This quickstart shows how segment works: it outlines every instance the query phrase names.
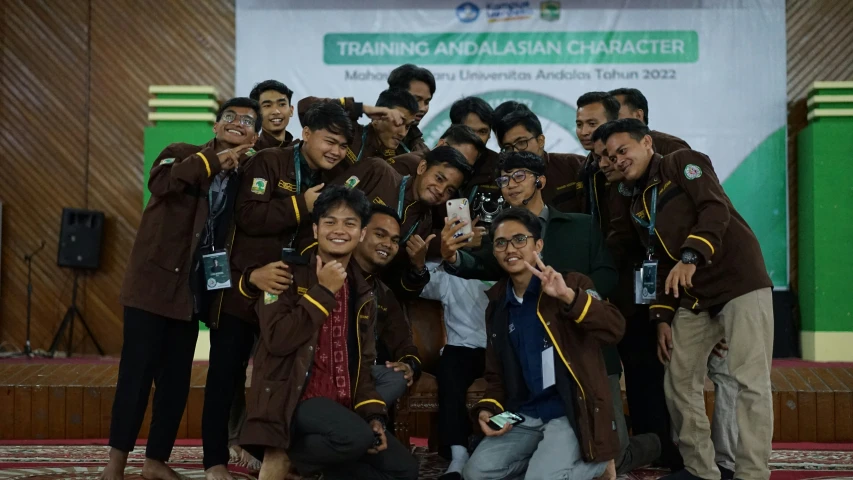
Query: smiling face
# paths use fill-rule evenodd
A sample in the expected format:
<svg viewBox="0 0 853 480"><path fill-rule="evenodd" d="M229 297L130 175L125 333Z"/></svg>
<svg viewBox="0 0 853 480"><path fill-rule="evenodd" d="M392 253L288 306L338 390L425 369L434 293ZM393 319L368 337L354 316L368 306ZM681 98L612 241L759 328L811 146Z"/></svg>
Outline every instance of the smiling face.
<svg viewBox="0 0 853 480"><path fill-rule="evenodd" d="M348 143L345 136L333 133L325 129L320 129L313 131L307 127L303 127L303 139L300 147L308 163L310 168L315 169L329 170L334 167L345 157L347 149Z"/></svg>
<svg viewBox="0 0 853 480"><path fill-rule="evenodd" d="M653 155L652 140L650 136L646 135L639 141L631 137L629 133L625 132L622 132L611 135L606 142L606 149L609 155L610 161L615 163L617 168L624 176L627 181L634 182L643 176L647 169Z"/></svg>
<svg viewBox="0 0 853 480"><path fill-rule="evenodd" d="M219 121L215 123L213 128L218 142L226 145L237 146L247 144L254 144L257 139L253 120L251 125L242 125L243 118L248 117L256 119L257 115L254 109L247 107L243 107L233 106L224 111Z"/></svg>
<svg viewBox="0 0 853 480"><path fill-rule="evenodd" d="M602 103L592 103L582 107L578 108L576 118L576 134L584 149L591 152L593 149L592 135L597 128L608 121L605 108Z"/></svg>
<svg viewBox="0 0 853 480"><path fill-rule="evenodd" d="M419 110L414 117L414 125L418 125L419 123L428 112L430 103L432 99L432 95L430 92L429 86L424 82L417 80L411 80L409 87L408 92L414 96L418 103Z"/></svg>
<svg viewBox="0 0 853 480"><path fill-rule="evenodd" d="M505 201L513 207L520 208L526 208L523 202L535 195L537 189L536 184L536 175L532 172L523 168L515 168L517 169L502 170L501 175L509 178L508 184L501 188L501 193ZM545 176L539 176L540 184L544 189L546 181ZM524 180L518 181L523 174Z"/></svg>
<svg viewBox="0 0 853 480"><path fill-rule="evenodd" d="M263 130L277 136L285 130L289 123L290 118L293 116L294 110L288 99L286 94L272 90L267 90L260 95L259 100L263 122L262 126Z"/></svg>
<svg viewBox="0 0 853 480"><path fill-rule="evenodd" d="M417 169L418 176L415 180L414 189L418 200L430 206L436 206L441 204L453 197L464 181L464 176L462 172L455 168L451 167L445 163L428 167L426 160L422 160Z"/></svg>
<svg viewBox="0 0 853 480"><path fill-rule="evenodd" d="M533 241L532 234L524 224L516 220L506 220L498 225L494 232L493 253L502 269L511 275L527 271L524 261L535 266L537 258L544 245L541 239ZM499 251L497 245L505 244L505 249ZM525 241L521 238L525 236L529 236Z"/></svg>
<svg viewBox="0 0 853 480"><path fill-rule="evenodd" d="M374 213L366 227L364 239L359 244L355 252L355 257L364 270L374 274L389 264L397 254L401 236L400 227L396 219L388 215L380 213Z"/></svg>
<svg viewBox="0 0 853 480"><path fill-rule="evenodd" d="M320 218L318 223L313 225L315 239L318 243L318 250L333 257L344 257L351 254L356 248L364 236L364 231L361 224L361 220L356 212L346 204L342 203L329 209L324 216Z"/></svg>
<svg viewBox="0 0 853 480"><path fill-rule="evenodd" d="M375 120L372 122L381 143L385 148L392 149L396 149L407 135L414 121L414 114L402 107L394 107L394 109L400 112L403 117L403 124L398 126L389 121L384 119L380 120Z"/></svg>
<svg viewBox="0 0 853 480"><path fill-rule="evenodd" d="M611 161L608 155L605 144L599 139L594 144L593 154L594 154L600 170L605 176L608 182L612 183L622 181L624 178L622 172L617 169L615 163Z"/></svg>

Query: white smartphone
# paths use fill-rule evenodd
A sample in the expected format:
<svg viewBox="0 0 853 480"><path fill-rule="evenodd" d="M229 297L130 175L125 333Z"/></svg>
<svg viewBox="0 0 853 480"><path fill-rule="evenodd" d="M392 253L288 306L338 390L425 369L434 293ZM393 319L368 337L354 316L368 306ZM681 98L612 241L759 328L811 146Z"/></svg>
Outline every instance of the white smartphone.
<svg viewBox="0 0 853 480"><path fill-rule="evenodd" d="M472 233L471 219L469 201L465 198L447 200L447 207L448 217L451 223L454 223L458 221L466 221L467 224L454 234L454 238L467 234Z"/></svg>

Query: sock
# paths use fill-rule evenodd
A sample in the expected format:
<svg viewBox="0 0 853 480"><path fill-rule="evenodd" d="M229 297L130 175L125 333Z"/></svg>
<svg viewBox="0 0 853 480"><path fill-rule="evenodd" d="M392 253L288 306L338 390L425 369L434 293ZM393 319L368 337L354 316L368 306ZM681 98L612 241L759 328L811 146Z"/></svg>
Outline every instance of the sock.
<svg viewBox="0 0 853 480"><path fill-rule="evenodd" d="M452 457L451 461L446 473L456 472L460 474L469 458L468 450L463 446L457 445L450 446Z"/></svg>

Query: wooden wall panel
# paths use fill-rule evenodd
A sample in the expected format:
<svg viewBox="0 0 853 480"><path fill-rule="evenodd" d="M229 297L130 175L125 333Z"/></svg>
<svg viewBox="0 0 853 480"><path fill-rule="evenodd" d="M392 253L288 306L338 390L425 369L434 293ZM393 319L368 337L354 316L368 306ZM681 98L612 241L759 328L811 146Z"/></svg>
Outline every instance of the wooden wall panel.
<svg viewBox="0 0 853 480"><path fill-rule="evenodd" d="M62 207L85 207L87 166L86 146L87 130L87 34L89 10L87 0L69 0L65 1L1 0L3 4L2 44L2 63L0 79L0 197L3 201L2 290L0 294L0 338L22 349L26 333L26 268L22 257L45 240L46 246L33 260L33 283L32 336L35 347L46 349L70 300L70 273L55 266Z"/></svg>
<svg viewBox="0 0 853 480"><path fill-rule="evenodd" d="M214 85L224 99L232 95L234 86L234 0L190 0L179 2L117 0L78 0L58 1L0 0L4 50L1 87L3 132L0 136L0 197L4 202L3 276L0 299L0 339L21 349L25 336L26 269L21 257L44 239L47 245L33 264L33 347L47 349L70 299L71 275L55 265L61 208L65 206L100 210L106 213L105 239L99 271L86 277L81 286L79 302L85 318L108 355L121 353L122 311L118 298L127 261L141 216L142 194L143 130L147 123L149 84ZM78 322L74 329L74 352L95 353Z"/></svg>

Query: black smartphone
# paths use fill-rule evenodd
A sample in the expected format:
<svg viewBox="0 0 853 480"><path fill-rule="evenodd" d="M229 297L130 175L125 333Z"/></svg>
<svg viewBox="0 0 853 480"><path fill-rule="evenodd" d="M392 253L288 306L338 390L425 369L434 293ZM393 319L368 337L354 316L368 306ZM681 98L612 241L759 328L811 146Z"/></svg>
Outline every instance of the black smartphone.
<svg viewBox="0 0 853 480"><path fill-rule="evenodd" d="M295 249L286 247L282 248L281 259L284 263L294 265L306 265L309 263L307 258L302 256L297 253Z"/></svg>
<svg viewBox="0 0 853 480"><path fill-rule="evenodd" d="M503 412L503 413L490 417L488 424L491 429L496 430L501 430L508 422L513 426L523 422L524 420L523 416L507 411Z"/></svg>

